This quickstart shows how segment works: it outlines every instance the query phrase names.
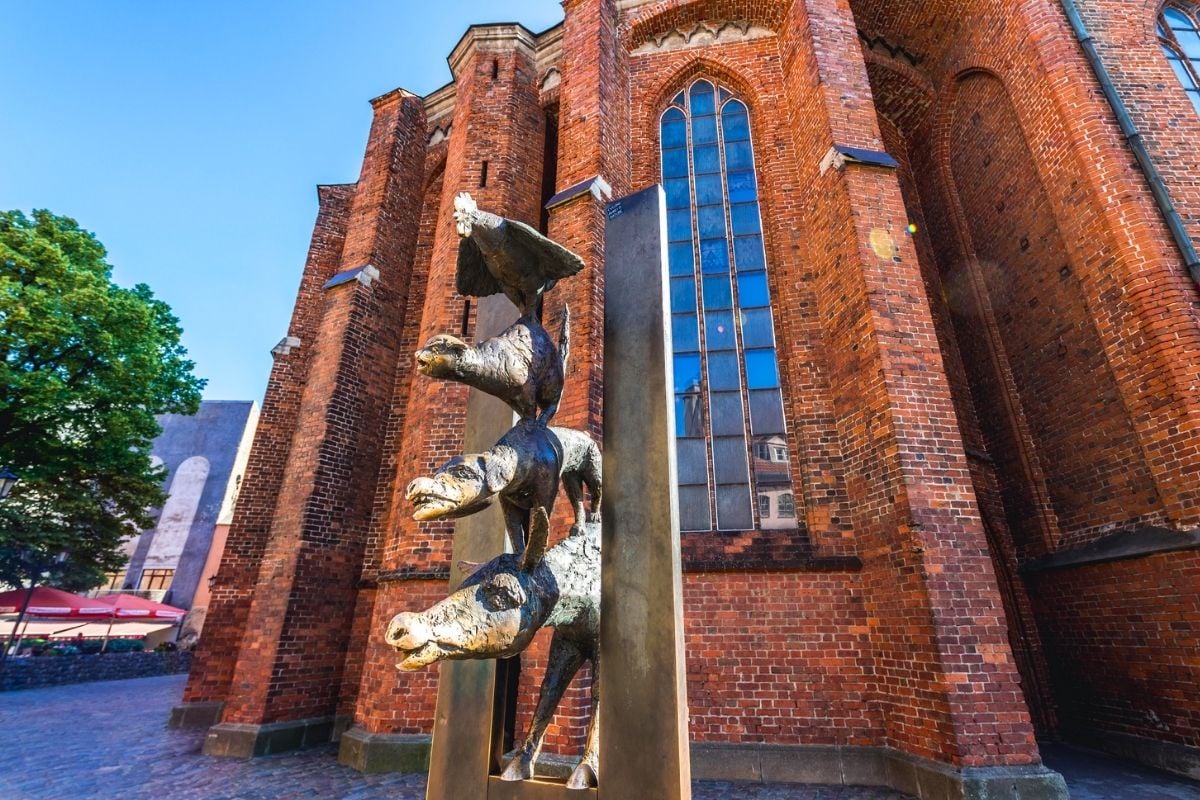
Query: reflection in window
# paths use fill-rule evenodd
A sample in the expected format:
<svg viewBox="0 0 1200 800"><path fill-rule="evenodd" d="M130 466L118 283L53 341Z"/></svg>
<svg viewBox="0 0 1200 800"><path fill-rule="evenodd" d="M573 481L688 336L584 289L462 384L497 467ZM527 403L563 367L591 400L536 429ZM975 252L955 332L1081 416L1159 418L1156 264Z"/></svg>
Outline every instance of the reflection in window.
<svg viewBox="0 0 1200 800"><path fill-rule="evenodd" d="M1183 8L1174 6L1165 6L1158 20L1157 32L1164 54L1192 102L1195 109L1200 113L1200 33L1194 13L1185 12Z"/></svg>
<svg viewBox="0 0 1200 800"><path fill-rule="evenodd" d="M688 531L796 527L765 255L747 107L728 91L701 79L676 96L661 118L662 176L667 202L668 252L672 319L681 528Z"/></svg>

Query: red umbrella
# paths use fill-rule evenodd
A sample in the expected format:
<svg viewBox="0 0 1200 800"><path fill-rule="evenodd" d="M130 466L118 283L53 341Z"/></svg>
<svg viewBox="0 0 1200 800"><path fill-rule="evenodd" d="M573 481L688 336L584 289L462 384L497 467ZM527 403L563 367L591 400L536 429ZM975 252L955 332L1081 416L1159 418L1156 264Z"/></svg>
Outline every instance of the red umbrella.
<svg viewBox="0 0 1200 800"><path fill-rule="evenodd" d="M115 594L96 598L97 602L108 604L105 614L115 608L115 616L124 618L131 617L152 617L172 619L179 619L188 614L186 610L178 608L130 594Z"/></svg>
<svg viewBox="0 0 1200 800"><path fill-rule="evenodd" d="M112 606L96 600L49 587L39 586L34 589L26 613L37 616L64 617L102 617L111 614ZM18 589L0 594L0 613L18 613L25 602L29 589Z"/></svg>

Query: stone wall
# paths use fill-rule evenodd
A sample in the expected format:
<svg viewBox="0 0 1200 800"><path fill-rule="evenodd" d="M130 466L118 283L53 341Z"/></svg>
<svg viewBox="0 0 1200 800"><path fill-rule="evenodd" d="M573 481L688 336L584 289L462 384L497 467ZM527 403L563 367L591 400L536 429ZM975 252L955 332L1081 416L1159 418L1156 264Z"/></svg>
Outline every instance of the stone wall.
<svg viewBox="0 0 1200 800"><path fill-rule="evenodd" d="M72 655L52 657L13 658L8 660L0 674L0 691L10 691L79 683L189 673L193 658L192 652L147 652L143 653L116 653L100 655Z"/></svg>

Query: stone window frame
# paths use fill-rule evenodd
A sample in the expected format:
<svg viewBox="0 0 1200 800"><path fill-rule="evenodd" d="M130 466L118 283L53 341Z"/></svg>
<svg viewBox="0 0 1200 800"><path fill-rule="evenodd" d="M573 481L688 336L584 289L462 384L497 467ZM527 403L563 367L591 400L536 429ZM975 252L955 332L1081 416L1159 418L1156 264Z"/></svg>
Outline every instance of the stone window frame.
<svg viewBox="0 0 1200 800"><path fill-rule="evenodd" d="M784 483L794 492L789 458L780 461L768 447L766 459L757 458L759 440L789 447L775 324L775 308L767 288L764 302L742 297L741 279L765 279L771 267L765 246L761 214L761 192L747 100L710 76L697 75L678 91L659 113L660 169L668 196L668 237L682 255L669 246L673 283L692 282L688 308L678 304L673 291L673 323L691 324L686 348L678 348L683 337L676 332L677 377L681 360L689 359L696 379L693 391L676 391L677 426L695 425L691 436L677 431L690 453L677 443L681 477L679 492L682 528L685 533L724 533L757 530L795 531L801 527L798 516L766 520L757 498ZM717 395L728 405L735 392L740 399L741 432L722 424L719 434L709 407ZM710 379L713 353L725 360L732 354L737 361L738 387L715 387ZM731 453L717 454L742 437L746 477L736 482L718 473L723 465L727 474ZM728 279L732 306L705 305L705 279ZM711 347L709 327L731 314L732 344ZM746 509L738 508L741 517L722 510L720 490L746 492ZM709 273L705 248L720 240L727 264L723 272ZM720 179L720 201L700 202L700 177ZM693 113L694 92L703 85L711 88L712 110ZM720 209L724 215L723 239L706 230L705 213ZM697 150L714 147L717 151L718 170L697 168ZM773 386L760 386L758 376L767 355L774 368ZM694 138L696 124L712 117L712 138ZM756 423L756 410L776 406L770 424ZM753 203L755 231L745 229L748 203ZM704 449L705 483L698 478L699 455L697 445ZM668 142L668 126L683 123L682 145L678 133ZM756 252L743 262L744 245L757 238ZM757 324L749 342L744 330L752 318ZM706 506L707 520L698 520L693 512ZM770 473L759 474L759 459L768 463ZM750 186L737 185L738 198L734 199L734 177ZM686 200L676 188L682 179L686 189ZM758 340L764 331L770 332L768 345ZM737 418L728 408L721 420ZM740 197L748 187L752 198ZM687 227L686 237L674 229Z"/></svg>
<svg viewBox="0 0 1200 800"><path fill-rule="evenodd" d="M1167 3L1161 8L1157 17L1155 29L1157 38L1163 53L1197 113L1200 114L1200 15L1194 7L1180 3ZM1171 19L1173 15L1177 15L1184 20ZM1187 27L1176 27L1185 21Z"/></svg>

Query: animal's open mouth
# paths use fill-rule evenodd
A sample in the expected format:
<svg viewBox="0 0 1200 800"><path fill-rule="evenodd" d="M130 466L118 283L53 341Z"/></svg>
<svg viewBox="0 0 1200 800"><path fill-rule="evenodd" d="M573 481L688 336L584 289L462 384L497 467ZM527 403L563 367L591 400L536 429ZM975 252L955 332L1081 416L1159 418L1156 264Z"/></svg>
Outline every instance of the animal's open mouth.
<svg viewBox="0 0 1200 800"><path fill-rule="evenodd" d="M413 671L424 667L441 660L465 654L466 652L463 648L431 640L415 650L404 650L397 647L396 651L404 656L397 664L397 668L403 671Z"/></svg>
<svg viewBox="0 0 1200 800"><path fill-rule="evenodd" d="M460 504L459 500L432 493L414 494L410 499L415 508L414 519L421 521L435 519L458 509Z"/></svg>

